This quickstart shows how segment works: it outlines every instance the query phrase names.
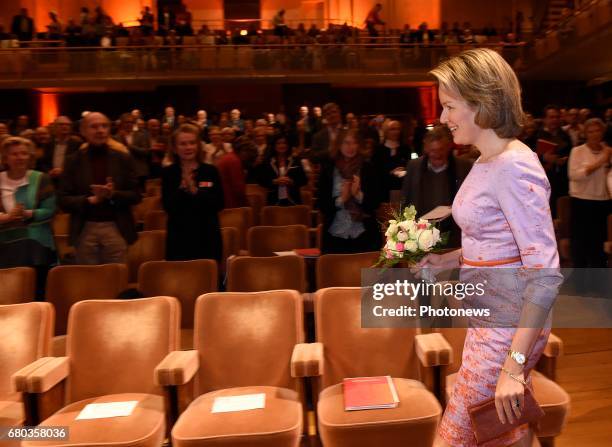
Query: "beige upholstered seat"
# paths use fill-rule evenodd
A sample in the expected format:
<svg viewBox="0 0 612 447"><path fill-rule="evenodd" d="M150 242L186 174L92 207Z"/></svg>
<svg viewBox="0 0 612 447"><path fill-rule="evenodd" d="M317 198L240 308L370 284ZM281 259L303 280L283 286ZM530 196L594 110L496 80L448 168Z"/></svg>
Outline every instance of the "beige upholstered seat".
<svg viewBox="0 0 612 447"><path fill-rule="evenodd" d="M442 409L436 398L421 382L420 367L426 368L450 362L450 345L442 343L433 343L443 339L437 334L421 335L418 329L377 328L371 329L361 328L361 290L357 288L328 288L318 290L315 296L315 314L317 333L317 342L321 343L324 354L324 365L320 368L323 372L315 380L316 387L319 391L317 409L319 433L324 447L367 447L378 445L387 447L426 446L432 445ZM343 378L388 375L393 377L400 401L397 408L349 412L344 409L342 382Z"/></svg>
<svg viewBox="0 0 612 447"><path fill-rule="evenodd" d="M41 423L41 427L52 426L64 426L69 428L70 439L65 441L23 442L24 447L44 446L113 445L123 446L148 447L160 446L166 436L167 423L162 388L154 383L154 369L170 352L177 349L179 338L180 306L177 300L169 297L156 297L134 300L95 300L78 302L71 309L68 326L67 345L67 356L52 359L28 375L23 387L29 394L44 394L57 392L58 387L65 387L65 398L56 411ZM77 415L85 405L92 403L118 402L137 401L136 407L130 416L85 420L76 420Z"/></svg>
<svg viewBox="0 0 612 447"><path fill-rule="evenodd" d="M138 238L136 242L128 247L127 259L128 273L128 280L130 284L135 284L138 279L138 272L140 267L144 262L151 261L159 261L165 259L166 240L166 232L162 230L152 230L150 231L143 231L138 233Z"/></svg>
<svg viewBox="0 0 612 447"><path fill-rule="evenodd" d="M222 228L236 228L239 234L239 241L240 249L246 249L246 235L248 230L252 225L252 209L249 207L242 207L238 208L230 208L224 209L219 212L219 223Z"/></svg>
<svg viewBox="0 0 612 447"><path fill-rule="evenodd" d="M157 369L158 382L177 389L179 403L192 401L186 396L195 382L195 399L179 418L172 431L173 446L270 446L297 447L303 430L303 397L301 381L291 376L291 359L297 346L303 341L301 296L295 291L279 290L259 293L211 293L199 297L196 303L194 334L195 350L171 354ZM210 408L217 396L265 393L266 399L265 409L211 415Z"/></svg>
<svg viewBox="0 0 612 447"><path fill-rule="evenodd" d="M361 269L371 267L375 264L379 257L379 252L366 252L368 253L346 254L328 254L320 256L317 260L316 271L316 288L319 289L331 287L361 287Z"/></svg>
<svg viewBox="0 0 612 447"><path fill-rule="evenodd" d="M296 205L294 206L266 206L262 208L261 213L260 225L265 226L304 225L307 227L311 227L311 208L305 205Z"/></svg>
<svg viewBox="0 0 612 447"><path fill-rule="evenodd" d="M194 313L195 302L198 296L207 293L217 291L218 285L218 276L217 265L215 261L202 259L189 261L149 261L141 265L138 274L138 290L145 296L171 296L177 298L181 304L181 313L182 317L181 326L182 330L181 345L182 349L192 349Z"/></svg>
<svg viewBox="0 0 612 447"><path fill-rule="evenodd" d="M288 251L299 248L309 248L309 236L307 227L303 225L288 225L286 226L256 226L249 229L247 235L247 241L248 251L250 256L275 256L274 252L284 251Z"/></svg>
<svg viewBox="0 0 612 447"><path fill-rule="evenodd" d="M232 259L229 264L227 286L227 292L251 292L282 289L292 289L302 293L306 292L305 266L304 259L300 256L249 257L245 256Z"/></svg>
<svg viewBox="0 0 612 447"><path fill-rule="evenodd" d="M52 304L37 302L8 305L0 305L0 370L0 426L4 427L19 426L26 423L35 424L35 420L26 420L21 393L15 392L12 382L12 376L24 374L30 369L45 362L50 351L54 320L54 312ZM2 441L1 446L18 446L20 442Z"/></svg>
<svg viewBox="0 0 612 447"><path fill-rule="evenodd" d="M34 300L36 287L36 274L34 269L27 267L16 267L18 268L0 269L0 305L23 303Z"/></svg>

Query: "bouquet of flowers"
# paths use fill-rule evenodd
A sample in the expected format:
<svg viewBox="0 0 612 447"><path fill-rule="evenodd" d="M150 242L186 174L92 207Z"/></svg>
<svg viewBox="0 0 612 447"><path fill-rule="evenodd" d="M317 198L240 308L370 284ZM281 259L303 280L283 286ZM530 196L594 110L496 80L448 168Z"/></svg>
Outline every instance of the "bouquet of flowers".
<svg viewBox="0 0 612 447"><path fill-rule="evenodd" d="M422 219L416 220L416 211L415 206L411 205L394 213L394 219L388 221L388 225L385 233L386 239L386 243L381 252L379 260L376 265L385 267L391 267L403 261L413 264L419 262L426 254L438 252L447 243L448 239L449 233L441 234L438 228L432 223L427 220Z"/></svg>

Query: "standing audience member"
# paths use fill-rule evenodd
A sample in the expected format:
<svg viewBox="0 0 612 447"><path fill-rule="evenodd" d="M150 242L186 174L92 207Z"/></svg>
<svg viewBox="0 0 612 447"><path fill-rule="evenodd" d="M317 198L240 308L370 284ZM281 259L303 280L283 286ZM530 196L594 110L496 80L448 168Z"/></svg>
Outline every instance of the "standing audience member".
<svg viewBox="0 0 612 447"><path fill-rule="evenodd" d="M214 164L223 156L227 153L231 152L232 149L231 144L224 142L221 130L215 126L211 126L209 129L209 133L210 143L204 145L204 150L202 156L203 161L208 164Z"/></svg>
<svg viewBox="0 0 612 447"><path fill-rule="evenodd" d="M81 122L81 132L87 143L66 160L59 193L59 206L70 214L70 226L69 243L75 246L77 263L84 264L126 263L127 258L127 247L136 241L137 237L131 207L140 202L141 198L133 160L124 146L110 138L110 120L104 115L97 112L89 112Z"/></svg>
<svg viewBox="0 0 612 447"><path fill-rule="evenodd" d="M224 195L220 177L216 167L201 162L202 143L199 137L199 127L189 124L183 124L174 132L171 141L174 159L174 163L164 169L162 175L162 200L163 206L168 215L166 247L166 259L174 260L213 259L220 263L222 255L222 242L218 216L218 212L224 208Z"/></svg>
<svg viewBox="0 0 612 447"><path fill-rule="evenodd" d="M383 144L375 148L372 161L378 174L383 176L383 200L388 201L391 190L400 190L402 186L402 179L406 172L406 166L410 159L411 150L407 145L403 145L400 140L401 132L401 124L397 121L389 121L385 129Z"/></svg>
<svg viewBox="0 0 612 447"><path fill-rule="evenodd" d="M544 115L544 127L538 131L536 135L537 147L541 160L551 185L551 191L550 202L552 215L556 215L556 204L557 198L568 194L567 162L572 146L572 142L570 137L561 127L560 111L558 107L553 105L545 106ZM540 150L541 143L540 139L555 144L554 149L544 151Z"/></svg>
<svg viewBox="0 0 612 447"><path fill-rule="evenodd" d="M222 156L216 164L221 179L224 195L224 204L226 208L232 208L249 206L246 194L246 167L251 165L256 156L256 149L254 145L248 137L243 136L236 139L234 150Z"/></svg>
<svg viewBox="0 0 612 447"><path fill-rule="evenodd" d="M375 214L380 202L380 183L371 164L364 160L359 145L358 133L353 129L339 137L339 151L322 164L318 182L317 208L321 211L323 218L322 253L355 253L381 250L381 232Z"/></svg>
<svg viewBox="0 0 612 447"><path fill-rule="evenodd" d="M576 147L584 143L585 138L584 133L584 126L578 122L578 109L572 107L567 113L567 118L568 124L561 128L570 136L572 143L572 147Z"/></svg>
<svg viewBox="0 0 612 447"><path fill-rule="evenodd" d="M59 116L54 123L54 129L55 135L51 143L50 149L44 156L41 164L51 177L58 187L60 177L62 174L67 157L76 152L83 142L81 138L72 134L72 122L67 116Z"/></svg>
<svg viewBox="0 0 612 447"><path fill-rule="evenodd" d="M472 166L472 162L466 159L455 158L452 153L452 135L446 126L438 125L426 134L424 138L424 155L408 163L401 193L402 200L405 205L414 205L419 217L439 206L451 206L459 187L467 176ZM451 215L440 223L440 232L450 231L448 247L461 247L461 232Z"/></svg>
<svg viewBox="0 0 612 447"><path fill-rule="evenodd" d="M338 105L334 103L326 103L323 108L323 114L325 121L325 126L313 136L312 143L311 152L312 162L319 163L324 159L330 157L335 149L336 140L343 135L344 131L341 121L341 111Z"/></svg>
<svg viewBox="0 0 612 447"><path fill-rule="evenodd" d="M54 241L50 222L55 210L56 200L51 180L47 174L31 169L34 153L33 144L28 140L18 137L9 137L3 141L1 148L1 160L7 171L0 172L0 268L5 268L25 266L35 268L37 275L37 296L42 296L47 271L56 261Z"/></svg>
<svg viewBox="0 0 612 447"><path fill-rule="evenodd" d="M11 33L16 36L18 40L23 41L29 41L33 40L34 34L34 22L32 18L28 16L28 8L21 8L19 15L14 15L11 28Z"/></svg>
<svg viewBox="0 0 612 447"><path fill-rule="evenodd" d="M580 268L606 268L606 256L603 250L603 245L607 238L607 218L611 210L607 182L608 173L612 159L612 149L603 140L605 128L603 121L597 118L586 120L584 126L586 137L586 144L572 148L569 159L569 193L572 198L571 203L572 215L571 228L571 243L573 266Z"/></svg>
<svg viewBox="0 0 612 447"><path fill-rule="evenodd" d="M160 121L156 119L151 119L147 121L146 142L146 146L149 151L150 159L149 157L150 178L157 178L161 177L161 166L168 147L168 138L162 135Z"/></svg>
<svg viewBox="0 0 612 447"><path fill-rule="evenodd" d="M264 163L259 166L257 175L259 184L269 190L267 201L268 205L288 206L302 204L301 199L300 188L307 184L307 178L299 159L293 157L290 150L288 137L284 133L279 133L271 139L272 154L268 162Z"/></svg>
<svg viewBox="0 0 612 447"><path fill-rule="evenodd" d="M381 13L383 7L381 3L377 3L370 11L367 16L365 20L366 27L370 37L378 37L379 35L378 31L376 27L378 25L385 25L385 22L381 20L380 15L380 11Z"/></svg>
<svg viewBox="0 0 612 447"><path fill-rule="evenodd" d="M147 145L147 139L145 133L141 131L134 131L135 119L131 113L125 113L121 115L117 134L112 138L127 147L134 160L134 164L139 183L142 189L149 174L149 151Z"/></svg>

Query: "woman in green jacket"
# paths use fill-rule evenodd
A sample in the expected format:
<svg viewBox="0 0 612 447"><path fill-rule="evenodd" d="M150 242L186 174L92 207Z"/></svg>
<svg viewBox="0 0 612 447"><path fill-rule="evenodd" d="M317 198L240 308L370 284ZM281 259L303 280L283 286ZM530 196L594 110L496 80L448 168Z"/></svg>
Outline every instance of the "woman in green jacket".
<svg viewBox="0 0 612 447"><path fill-rule="evenodd" d="M44 286L44 280L49 267L56 262L56 257L51 222L55 209L55 195L50 177L44 173L30 169L34 158L34 148L32 142L23 138L11 137L4 140L1 147L1 161L6 170L0 173L0 268L6 268L24 266L34 267L37 271L38 283L38 291Z"/></svg>

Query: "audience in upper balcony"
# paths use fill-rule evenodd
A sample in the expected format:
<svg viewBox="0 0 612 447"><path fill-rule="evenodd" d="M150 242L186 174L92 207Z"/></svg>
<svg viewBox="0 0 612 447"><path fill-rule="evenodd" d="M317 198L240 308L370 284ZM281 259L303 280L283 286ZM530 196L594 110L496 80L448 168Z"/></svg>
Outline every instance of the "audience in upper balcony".
<svg viewBox="0 0 612 447"><path fill-rule="evenodd" d="M33 40L35 28L33 19L29 17L27 8L21 8L20 13L14 16L12 22L11 28L11 32L18 40L23 41L29 41Z"/></svg>
<svg viewBox="0 0 612 447"><path fill-rule="evenodd" d="M125 263L127 259L127 246L137 240L131 207L140 202L141 198L133 159L125 146L111 139L110 134L111 122L104 114L90 111L81 121L81 132L87 143L66 160L58 194L60 207L71 215L69 241L75 248L77 263L85 264Z"/></svg>

